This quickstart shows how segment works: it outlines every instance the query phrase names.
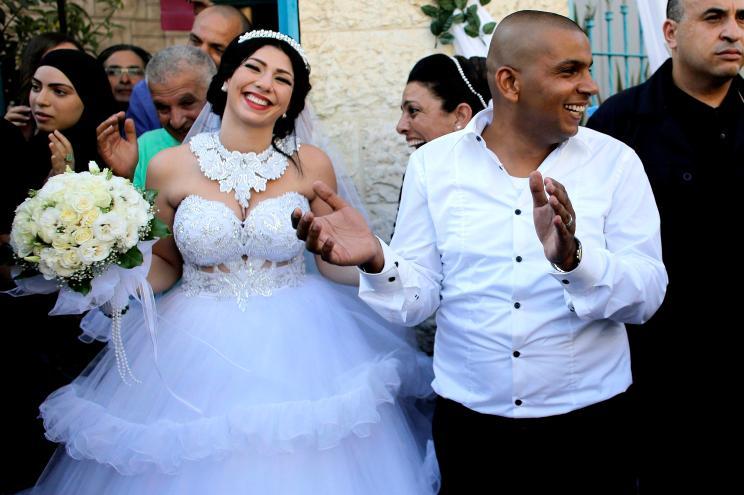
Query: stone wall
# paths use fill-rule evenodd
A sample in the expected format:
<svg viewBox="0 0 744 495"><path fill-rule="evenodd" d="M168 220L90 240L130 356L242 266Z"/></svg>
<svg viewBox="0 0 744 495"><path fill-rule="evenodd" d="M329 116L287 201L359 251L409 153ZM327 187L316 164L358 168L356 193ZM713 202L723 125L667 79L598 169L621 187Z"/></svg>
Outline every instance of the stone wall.
<svg viewBox="0 0 744 495"><path fill-rule="evenodd" d="M448 47L434 47L434 39L429 30L429 18L422 13L420 7L431 2L423 0L298 0L302 41L312 66L310 101L331 141L330 154L339 158L353 178L367 206L376 232L384 238L389 237L394 219L402 174L410 152L403 139L394 130L400 114L400 98L408 72L417 60L436 51L447 51ZM116 21L123 26L106 45L125 42L139 45L153 52L165 46L185 42L186 32L161 32L160 27L160 4L158 0L124 0L124 7L116 16ZM567 0L495 0L485 7L497 21L512 11L529 8L567 13ZM86 7L95 16L95 6L92 0L76 0Z"/></svg>

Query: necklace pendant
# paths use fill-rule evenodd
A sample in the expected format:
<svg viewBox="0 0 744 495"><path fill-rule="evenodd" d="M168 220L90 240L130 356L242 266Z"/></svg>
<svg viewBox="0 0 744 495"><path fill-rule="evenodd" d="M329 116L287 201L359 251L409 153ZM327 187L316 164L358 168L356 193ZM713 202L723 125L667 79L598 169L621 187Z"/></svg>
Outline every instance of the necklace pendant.
<svg viewBox="0 0 744 495"><path fill-rule="evenodd" d="M247 209L252 191L260 192L265 191L269 180L276 180L284 174L288 165L288 158L270 145L267 149L258 154L254 152L244 153L237 151L229 151L220 142L218 133L201 133L190 140L190 148L198 160L200 168L206 177L219 182L220 191L228 193L234 190L236 199L243 209ZM289 136L276 144L284 151L290 155L299 149L300 144L294 136Z"/></svg>

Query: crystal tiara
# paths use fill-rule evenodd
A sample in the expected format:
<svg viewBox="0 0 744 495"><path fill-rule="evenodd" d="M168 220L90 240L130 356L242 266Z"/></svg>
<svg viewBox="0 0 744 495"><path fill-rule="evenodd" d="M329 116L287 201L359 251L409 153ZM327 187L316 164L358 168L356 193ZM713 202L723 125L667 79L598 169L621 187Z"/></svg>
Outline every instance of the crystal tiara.
<svg viewBox="0 0 744 495"><path fill-rule="evenodd" d="M453 56L449 58L451 58L455 64L458 72L462 79L465 83L467 87L479 100L483 106L484 109L488 107L484 99L473 87L471 83L467 78L458 60Z"/></svg>
<svg viewBox="0 0 744 495"><path fill-rule="evenodd" d="M239 37L239 43L258 38L270 38L280 40L288 44L299 54L303 61L307 70L310 71L310 66L305 53L299 43L292 38L282 33L276 32L275 31L260 29L262 30L255 30L246 32Z"/></svg>

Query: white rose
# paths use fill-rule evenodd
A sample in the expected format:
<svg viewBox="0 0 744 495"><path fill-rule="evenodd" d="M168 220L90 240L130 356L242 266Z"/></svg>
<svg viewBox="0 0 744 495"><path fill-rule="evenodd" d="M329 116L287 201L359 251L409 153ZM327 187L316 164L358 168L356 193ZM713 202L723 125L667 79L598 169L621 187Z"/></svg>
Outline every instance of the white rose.
<svg viewBox="0 0 744 495"><path fill-rule="evenodd" d="M101 215L95 220L92 226L94 237L99 240L104 241L113 241L122 238L126 235L126 222L122 216L112 211Z"/></svg>
<svg viewBox="0 0 744 495"><path fill-rule="evenodd" d="M60 215L60 210L54 207L50 207L43 210L41 215L38 221L40 227L57 227L59 221Z"/></svg>
<svg viewBox="0 0 744 495"><path fill-rule="evenodd" d="M88 227L92 226L95 221L101 214L101 210L94 208L82 214L79 222L81 226Z"/></svg>
<svg viewBox="0 0 744 495"><path fill-rule="evenodd" d="M57 276L63 278L67 278L73 275L77 270L78 269L72 269L65 267L60 264L58 264L54 267Z"/></svg>
<svg viewBox="0 0 744 495"><path fill-rule="evenodd" d="M80 245L92 239L93 235L92 229L88 227L81 227L77 229L72 233L72 240L76 243L74 244Z"/></svg>
<svg viewBox="0 0 744 495"><path fill-rule="evenodd" d="M78 253L81 261L87 265L106 259L109 255L111 251L110 248L110 244L102 242L96 239L91 239L81 245L78 249Z"/></svg>
<svg viewBox="0 0 744 495"><path fill-rule="evenodd" d="M95 205L101 208L106 208L110 206L112 201L112 197L109 192L105 189L102 188L98 188L93 191L93 195L95 203Z"/></svg>
<svg viewBox="0 0 744 495"><path fill-rule="evenodd" d="M123 242L125 250L128 250L135 246L139 241L139 229L137 225L131 224L127 228L126 236Z"/></svg>
<svg viewBox="0 0 744 495"><path fill-rule="evenodd" d="M57 230L60 212L57 208L52 207L44 209L38 220L39 233L38 233L44 242L51 244L51 243L57 234Z"/></svg>
<svg viewBox="0 0 744 495"><path fill-rule="evenodd" d="M71 244L71 236L67 234L59 234L52 240L51 244L53 248L59 251L63 251L68 249L72 247Z"/></svg>
<svg viewBox="0 0 744 495"><path fill-rule="evenodd" d="M129 180L119 176L112 176L109 181L114 191L122 191L134 188Z"/></svg>
<svg viewBox="0 0 744 495"><path fill-rule="evenodd" d="M146 225L150 221L150 216L149 209L137 208L128 208L126 215L130 223L135 224L138 228Z"/></svg>
<svg viewBox="0 0 744 495"><path fill-rule="evenodd" d="M75 271L79 270L82 266L82 262L77 249L73 248L67 250L63 252L59 259L59 263L61 267L71 270Z"/></svg>
<svg viewBox="0 0 744 495"><path fill-rule="evenodd" d="M37 196L43 199L47 199L55 197L58 193L63 192L66 188L65 179L65 175L58 175L50 178L44 185L41 190L38 191Z"/></svg>
<svg viewBox="0 0 744 495"><path fill-rule="evenodd" d="M92 193L83 189L84 190L77 189L73 191L68 191L65 195L65 201L74 209L79 213L83 213L94 208L95 204L95 199Z"/></svg>
<svg viewBox="0 0 744 495"><path fill-rule="evenodd" d="M47 262L40 261L38 265L38 269L46 280L53 280L56 276L56 272Z"/></svg>
<svg viewBox="0 0 744 495"><path fill-rule="evenodd" d="M38 268L47 280L52 279L58 276L60 270L59 257L58 253L53 248L42 248L38 254L40 259Z"/></svg>
<svg viewBox="0 0 744 495"><path fill-rule="evenodd" d="M60 221L66 225L76 225L80 219L80 215L73 209L68 206L65 206L61 209L59 217Z"/></svg>
<svg viewBox="0 0 744 495"><path fill-rule="evenodd" d="M96 174L100 172L100 168L99 167L95 161L91 160L88 164L88 169L91 173Z"/></svg>
<svg viewBox="0 0 744 495"><path fill-rule="evenodd" d="M27 225L17 227L11 230L10 242L11 246L16 254L20 257L25 257L32 253L32 251L36 235L30 231Z"/></svg>

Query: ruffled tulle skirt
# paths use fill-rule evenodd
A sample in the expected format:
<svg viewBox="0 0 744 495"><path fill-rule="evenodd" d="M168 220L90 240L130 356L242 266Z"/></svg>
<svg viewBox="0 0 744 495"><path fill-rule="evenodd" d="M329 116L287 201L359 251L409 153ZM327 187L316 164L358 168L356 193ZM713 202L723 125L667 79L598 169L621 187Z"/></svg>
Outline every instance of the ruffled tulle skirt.
<svg viewBox="0 0 744 495"><path fill-rule="evenodd" d="M122 331L128 360L138 383L126 385L118 374L114 352L108 347L78 379L52 394L40 407L48 438L62 445L32 493L81 494L402 494L407 495L435 493L437 480L436 465L430 442L430 423L415 405L430 393L431 362L413 346L411 331L386 324L360 302L352 289L334 285L310 274L301 286L278 289L270 297L252 296L241 311L234 299L204 295L188 296L178 287L158 300L158 331L155 343L145 331L141 312L134 308L123 316ZM103 318L100 314L87 319L94 327Z"/></svg>

